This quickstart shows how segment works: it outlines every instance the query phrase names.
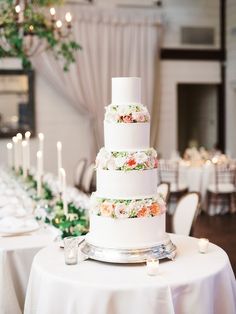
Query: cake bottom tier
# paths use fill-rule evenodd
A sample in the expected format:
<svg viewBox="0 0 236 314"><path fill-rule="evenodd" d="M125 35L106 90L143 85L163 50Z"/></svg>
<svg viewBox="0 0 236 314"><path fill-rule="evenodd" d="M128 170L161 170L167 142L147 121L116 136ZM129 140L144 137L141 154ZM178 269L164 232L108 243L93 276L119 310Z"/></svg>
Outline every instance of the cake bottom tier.
<svg viewBox="0 0 236 314"><path fill-rule="evenodd" d="M166 241L165 224L165 214L159 215L159 216L140 218L132 218L116 219L108 217L104 217L96 215L90 214L90 232L87 234L86 239L87 242L95 246L106 248L119 249L139 249L158 245Z"/></svg>

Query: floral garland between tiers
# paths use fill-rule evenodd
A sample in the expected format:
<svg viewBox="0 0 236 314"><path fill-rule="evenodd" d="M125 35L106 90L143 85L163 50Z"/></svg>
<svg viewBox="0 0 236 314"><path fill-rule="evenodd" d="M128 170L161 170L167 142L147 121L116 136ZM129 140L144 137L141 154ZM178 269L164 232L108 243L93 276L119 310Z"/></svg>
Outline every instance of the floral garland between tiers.
<svg viewBox="0 0 236 314"><path fill-rule="evenodd" d="M95 196L97 195L92 194L91 201L91 213L95 215L106 217L119 218L117 219L124 218L131 218L152 217L161 215L166 212L166 204L161 195L159 195L156 197L144 199L126 200L109 199L99 198Z"/></svg>
<svg viewBox="0 0 236 314"><path fill-rule="evenodd" d="M106 107L105 117L105 121L111 123L143 123L148 122L150 121L150 117L149 113L147 109L144 105L141 104L117 105L112 104Z"/></svg>
<svg viewBox="0 0 236 314"><path fill-rule="evenodd" d="M158 164L157 156L157 152L152 148L148 150L136 152L112 152L108 151L103 147L99 152L96 159L96 168L106 170L121 170L125 171L132 170L148 170L152 169L157 168Z"/></svg>

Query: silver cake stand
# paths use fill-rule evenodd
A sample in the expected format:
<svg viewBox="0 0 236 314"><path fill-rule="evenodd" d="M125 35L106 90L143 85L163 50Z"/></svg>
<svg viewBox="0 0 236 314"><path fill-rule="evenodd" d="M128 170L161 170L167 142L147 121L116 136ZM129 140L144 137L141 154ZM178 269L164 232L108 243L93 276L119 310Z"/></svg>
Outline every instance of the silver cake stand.
<svg viewBox="0 0 236 314"><path fill-rule="evenodd" d="M165 242L152 247L148 247L140 249L121 249L105 248L97 246L90 244L86 239L81 249L82 253L84 253L88 258L99 261L113 263L142 263L146 261L149 257L160 259L165 259L165 258L173 260L176 255L176 246L172 242L168 236Z"/></svg>

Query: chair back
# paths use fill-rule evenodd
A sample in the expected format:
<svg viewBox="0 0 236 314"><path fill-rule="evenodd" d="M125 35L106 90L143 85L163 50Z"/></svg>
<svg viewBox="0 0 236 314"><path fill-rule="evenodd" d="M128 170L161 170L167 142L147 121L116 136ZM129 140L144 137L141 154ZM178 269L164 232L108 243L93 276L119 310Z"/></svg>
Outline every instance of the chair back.
<svg viewBox="0 0 236 314"><path fill-rule="evenodd" d="M157 193L161 195L162 196L164 201L167 203L169 198L170 190L170 184L168 182L164 182L160 184L159 184L157 188Z"/></svg>
<svg viewBox="0 0 236 314"><path fill-rule="evenodd" d="M86 158L82 158L82 160L81 158L77 164L75 171L74 180L74 184L77 188L81 189L82 178L84 173L85 167L87 163L87 159Z"/></svg>
<svg viewBox="0 0 236 314"><path fill-rule="evenodd" d="M163 159L159 161L159 178L161 183L164 182L170 183L171 184L175 184L177 188L179 184L179 165L178 161L164 160Z"/></svg>
<svg viewBox="0 0 236 314"><path fill-rule="evenodd" d="M224 185L229 184L235 185L235 179L236 169L234 164L221 164L223 165L218 164L214 164L214 176L216 191L220 191L220 185Z"/></svg>
<svg viewBox="0 0 236 314"><path fill-rule="evenodd" d="M81 187L82 191L86 193L91 193L92 191L93 182L95 173L95 163L92 163L85 169L84 174L82 180Z"/></svg>
<svg viewBox="0 0 236 314"><path fill-rule="evenodd" d="M200 203L200 197L199 193L195 192L190 192L181 198L178 203L173 216L173 232L177 234L188 235L190 235L193 224L197 216Z"/></svg>

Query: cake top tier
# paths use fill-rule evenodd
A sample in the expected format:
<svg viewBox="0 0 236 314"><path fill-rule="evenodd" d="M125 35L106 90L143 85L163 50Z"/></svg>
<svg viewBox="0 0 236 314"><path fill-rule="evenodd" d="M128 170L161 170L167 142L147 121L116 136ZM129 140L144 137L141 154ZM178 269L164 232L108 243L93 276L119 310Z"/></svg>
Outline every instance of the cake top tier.
<svg viewBox="0 0 236 314"><path fill-rule="evenodd" d="M118 104L120 105L124 104L137 103L141 103L141 78L135 77L115 77L117 78L112 78L112 104Z"/></svg>

